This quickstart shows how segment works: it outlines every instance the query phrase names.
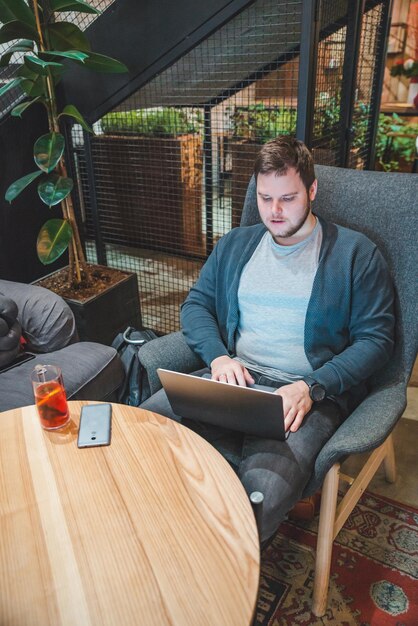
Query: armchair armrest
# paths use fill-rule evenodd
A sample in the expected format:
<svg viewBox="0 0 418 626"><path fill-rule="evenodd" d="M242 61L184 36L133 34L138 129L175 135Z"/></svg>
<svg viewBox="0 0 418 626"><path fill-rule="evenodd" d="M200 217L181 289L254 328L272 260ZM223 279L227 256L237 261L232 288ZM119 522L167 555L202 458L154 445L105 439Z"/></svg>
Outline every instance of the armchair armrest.
<svg viewBox="0 0 418 626"><path fill-rule="evenodd" d="M351 454L367 452L373 450L383 443L395 426L405 409L406 405L406 391L407 387L405 382L401 382L372 391L364 400L342 424L320 452L316 460L313 474L305 489L303 497L311 496L321 486L325 476L334 463L342 461Z"/></svg>
<svg viewBox="0 0 418 626"><path fill-rule="evenodd" d="M20 346L21 326L17 320L18 310L16 303L12 299L0 294L0 369L8 365L13 362L19 351Z"/></svg>
<svg viewBox="0 0 418 626"><path fill-rule="evenodd" d="M176 332L153 340L145 344L139 351L139 360L147 372L151 394L155 393L162 387L156 370L159 368L168 369L180 372L187 373L198 370L206 366L201 360L188 346L181 332Z"/></svg>
<svg viewBox="0 0 418 626"><path fill-rule="evenodd" d="M18 320L22 327L23 334L28 343L28 349L37 352L52 352L78 340L73 312L61 297L47 289L38 286L10 281L0 280L0 293L15 301L18 308Z"/></svg>

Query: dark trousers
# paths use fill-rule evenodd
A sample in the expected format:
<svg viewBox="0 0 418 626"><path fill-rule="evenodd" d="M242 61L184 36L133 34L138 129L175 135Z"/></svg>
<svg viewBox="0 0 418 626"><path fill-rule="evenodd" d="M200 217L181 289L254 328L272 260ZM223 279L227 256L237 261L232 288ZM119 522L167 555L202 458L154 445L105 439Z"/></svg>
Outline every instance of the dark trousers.
<svg viewBox="0 0 418 626"><path fill-rule="evenodd" d="M312 474L316 457L321 449L341 424L342 418L341 412L337 404L327 399L320 403L315 403L296 432L291 432L285 441L280 441L260 438L231 430L199 423L197 407L196 421L182 418L173 413L164 390L160 390L141 405L141 408L158 413L182 423L199 434L218 450L229 462L238 475L248 495L255 491L261 491L264 496L260 533L260 539L263 543L272 536L289 511L300 499L306 485ZM277 388L285 384L270 379L255 372L250 371L257 384ZM193 373L199 376L209 372L209 368Z"/></svg>

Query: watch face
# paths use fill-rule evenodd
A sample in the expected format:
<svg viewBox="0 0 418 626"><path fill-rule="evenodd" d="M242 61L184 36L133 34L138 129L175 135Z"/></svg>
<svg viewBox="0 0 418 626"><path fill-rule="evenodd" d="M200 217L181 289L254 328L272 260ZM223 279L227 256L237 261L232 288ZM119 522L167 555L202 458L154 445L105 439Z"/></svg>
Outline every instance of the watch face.
<svg viewBox="0 0 418 626"><path fill-rule="evenodd" d="M325 390L323 386L318 383L315 384L311 386L311 396L312 400L317 402L322 401L325 397Z"/></svg>

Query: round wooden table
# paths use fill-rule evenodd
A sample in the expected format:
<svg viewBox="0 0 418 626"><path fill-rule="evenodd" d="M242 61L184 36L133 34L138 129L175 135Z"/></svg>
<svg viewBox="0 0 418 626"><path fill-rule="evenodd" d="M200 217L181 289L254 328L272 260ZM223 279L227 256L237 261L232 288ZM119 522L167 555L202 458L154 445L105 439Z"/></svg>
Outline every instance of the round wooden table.
<svg viewBox="0 0 418 626"><path fill-rule="evenodd" d="M256 526L249 501L240 482L226 461L205 441L190 430L157 414L113 403L112 441L109 447L77 449L77 432L81 406L90 402L70 402L71 420L64 430L51 432L42 430L35 407L11 410L0 415L0 543L1 547L0 624L56 626L122 625L151 626L244 626L251 622L256 602L259 574L259 550Z"/></svg>

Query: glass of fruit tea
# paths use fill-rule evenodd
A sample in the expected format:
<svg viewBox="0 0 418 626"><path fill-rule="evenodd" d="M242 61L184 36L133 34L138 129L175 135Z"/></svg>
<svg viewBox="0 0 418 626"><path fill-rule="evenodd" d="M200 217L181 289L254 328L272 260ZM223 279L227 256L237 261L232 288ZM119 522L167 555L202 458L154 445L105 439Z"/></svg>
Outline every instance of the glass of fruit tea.
<svg viewBox="0 0 418 626"><path fill-rule="evenodd" d="M53 365L36 365L31 375L31 379L34 391L35 401L39 415L41 424L44 429L51 430L62 428L68 422L70 417L67 403L66 394L63 382L61 369Z"/></svg>

